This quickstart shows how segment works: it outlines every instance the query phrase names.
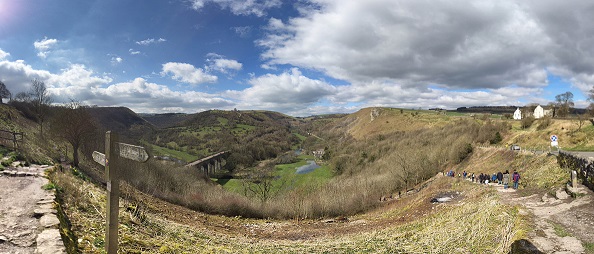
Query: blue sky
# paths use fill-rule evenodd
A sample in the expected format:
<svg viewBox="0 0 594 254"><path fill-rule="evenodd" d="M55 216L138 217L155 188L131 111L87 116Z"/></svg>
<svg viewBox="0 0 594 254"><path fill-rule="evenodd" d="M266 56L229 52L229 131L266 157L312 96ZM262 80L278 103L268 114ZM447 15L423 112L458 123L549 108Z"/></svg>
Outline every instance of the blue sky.
<svg viewBox="0 0 594 254"><path fill-rule="evenodd" d="M370 0L299 0L291 1L269 0L173 0L165 1L99 0L92 1L40 0L34 1L0 0L0 78L14 94L28 90L32 79L44 80L56 103L74 99L90 105L107 106L126 106L137 112L150 113L184 112L192 113L210 109L261 109L278 111L296 116L355 111L362 107L383 106L411 108L439 107L452 109L460 106L547 104L558 94L571 90L578 108L587 106L586 96L594 84L594 6L591 1L576 1L570 5L551 0L508 1Z"/></svg>

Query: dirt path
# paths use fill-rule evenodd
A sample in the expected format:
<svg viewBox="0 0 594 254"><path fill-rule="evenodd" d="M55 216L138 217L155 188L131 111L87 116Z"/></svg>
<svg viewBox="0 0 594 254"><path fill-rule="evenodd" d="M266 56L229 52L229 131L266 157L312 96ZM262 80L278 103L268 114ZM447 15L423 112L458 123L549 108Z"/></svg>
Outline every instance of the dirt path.
<svg viewBox="0 0 594 254"><path fill-rule="evenodd" d="M53 208L54 197L53 192L42 189L42 186L48 183L48 180L42 176L44 170L49 166L32 166L30 167L13 167L0 171L0 253L65 253L58 227L59 221Z"/></svg>
<svg viewBox="0 0 594 254"><path fill-rule="evenodd" d="M557 190L553 197L550 193L540 194L535 194L527 196L522 196L522 190L518 191L511 189L504 189L502 185L492 184L493 187L497 189L502 201L505 203L522 206L524 208L519 212L524 215L531 215L535 228L529 235L529 240L537 249L543 253L585 253L584 243L594 243L594 233L592 229L594 225L594 199L591 191L582 186L572 190L577 193L583 193L576 198L570 197L564 189Z"/></svg>

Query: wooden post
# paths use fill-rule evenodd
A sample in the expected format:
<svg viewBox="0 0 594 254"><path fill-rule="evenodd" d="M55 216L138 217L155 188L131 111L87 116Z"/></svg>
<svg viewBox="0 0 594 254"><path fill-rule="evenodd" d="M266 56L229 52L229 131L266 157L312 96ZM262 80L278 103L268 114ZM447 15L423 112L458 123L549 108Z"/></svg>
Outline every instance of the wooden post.
<svg viewBox="0 0 594 254"><path fill-rule="evenodd" d="M118 226L119 204L119 182L117 168L119 154L116 154L116 147L118 140L118 135L110 131L106 132L105 155L105 171L107 183L107 207L105 245L105 249L108 254L117 254L118 244Z"/></svg>

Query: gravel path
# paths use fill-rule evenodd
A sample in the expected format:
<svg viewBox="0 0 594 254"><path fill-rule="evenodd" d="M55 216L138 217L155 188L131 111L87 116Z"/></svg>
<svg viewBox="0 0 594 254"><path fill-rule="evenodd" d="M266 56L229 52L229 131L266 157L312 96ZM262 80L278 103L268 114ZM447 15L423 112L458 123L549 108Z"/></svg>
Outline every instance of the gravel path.
<svg viewBox="0 0 594 254"><path fill-rule="evenodd" d="M0 172L0 253L9 253L13 254L28 253L65 253L65 249L62 242L59 231L59 223L54 206L54 201L55 197L52 191L45 190L41 187L49 182L44 176L42 172L50 166L41 166L33 165L30 167L12 167Z"/></svg>
<svg viewBox="0 0 594 254"><path fill-rule="evenodd" d="M504 202L520 205L524 207L519 213L526 215L532 215L535 228L529 236L529 241L542 253L553 253L557 254L566 253L586 253L582 242L593 242L594 238L594 234L591 229L594 224L592 216L594 213L593 207L594 203L592 192L585 187L581 186L571 191L583 194L577 198L570 197L564 188L557 190L554 196L547 193L543 194L535 194L523 197L513 189L504 190L502 186L494 185L499 192Z"/></svg>

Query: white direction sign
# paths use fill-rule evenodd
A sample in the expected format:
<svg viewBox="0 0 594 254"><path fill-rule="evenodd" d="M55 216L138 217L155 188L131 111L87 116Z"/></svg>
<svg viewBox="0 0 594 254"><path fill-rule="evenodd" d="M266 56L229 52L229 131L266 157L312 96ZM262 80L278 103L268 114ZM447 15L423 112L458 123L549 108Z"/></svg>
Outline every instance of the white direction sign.
<svg viewBox="0 0 594 254"><path fill-rule="evenodd" d="M149 158L149 156L144 147L131 145L129 144L122 143L118 143L119 151L119 156L125 158L140 162L146 162Z"/></svg>
<svg viewBox="0 0 594 254"><path fill-rule="evenodd" d="M105 154L95 151L94 151L92 155L94 161L98 163L103 166L106 166L106 161Z"/></svg>

